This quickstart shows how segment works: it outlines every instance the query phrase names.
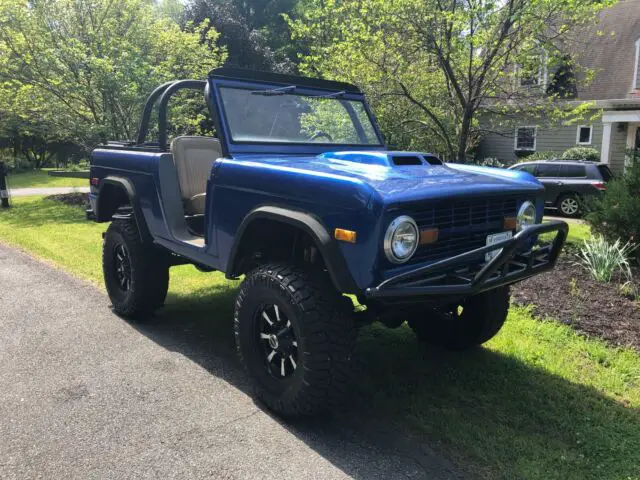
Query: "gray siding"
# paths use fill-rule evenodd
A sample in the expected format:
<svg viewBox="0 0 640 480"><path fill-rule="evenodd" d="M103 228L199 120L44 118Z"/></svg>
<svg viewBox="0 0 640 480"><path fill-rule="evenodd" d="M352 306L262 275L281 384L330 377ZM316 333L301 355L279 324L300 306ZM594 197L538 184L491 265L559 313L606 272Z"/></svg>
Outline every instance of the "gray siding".
<svg viewBox="0 0 640 480"><path fill-rule="evenodd" d="M636 54L639 58L636 58L637 66L636 77L636 83L634 87L637 89L640 89L640 52L636 47Z"/></svg>
<svg viewBox="0 0 640 480"><path fill-rule="evenodd" d="M609 163L612 170L617 173L624 172L626 150L627 132L625 128L619 128L620 124L624 126L626 124L613 123L612 126L611 136L610 155Z"/></svg>
<svg viewBox="0 0 640 480"><path fill-rule="evenodd" d="M524 119L517 124L521 126L533 126L538 125L536 139L536 151L550 151L560 154L569 148L577 146L577 133L578 125L561 125L557 126L541 125L540 120ZM508 162L515 162L519 158L515 150L515 126L513 129L489 134L484 137L479 147L477 158L495 158ZM590 145L584 145L600 151L602 144L603 124L596 121L593 124L592 140Z"/></svg>
<svg viewBox="0 0 640 480"><path fill-rule="evenodd" d="M554 152L560 155L569 148L576 146L578 125L562 125L554 127L545 125L537 127L536 146L536 152ZM503 132L486 134L480 144L476 155L477 159L496 158L506 163L514 163L520 159L515 150L515 128ZM613 123L612 125L609 163L613 171L619 173L624 170L626 149L626 140L627 136L626 129L619 127L626 124ZM593 129L591 145L584 145L601 151L603 132L603 123L592 123ZM529 119L524 119L517 125L522 126L536 126L537 121Z"/></svg>

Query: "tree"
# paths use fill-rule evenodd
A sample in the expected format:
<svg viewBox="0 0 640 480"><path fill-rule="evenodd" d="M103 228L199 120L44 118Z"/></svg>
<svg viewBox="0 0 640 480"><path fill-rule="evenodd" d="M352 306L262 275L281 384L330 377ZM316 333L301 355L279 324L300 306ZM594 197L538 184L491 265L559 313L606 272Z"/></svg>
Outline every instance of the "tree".
<svg viewBox="0 0 640 480"><path fill-rule="evenodd" d="M260 70L286 72L292 71L295 67L291 59L291 48L288 27L281 14L292 12L298 0L192 0L187 6L184 16L185 20L198 24L206 20L220 33L220 43L228 48L228 63L235 66Z"/></svg>
<svg viewBox="0 0 640 480"><path fill-rule="evenodd" d="M560 61L576 29L593 22L599 10L611 4L611 0L305 0L300 18L289 21L294 39L303 41L310 46L309 54L302 59L301 68L306 73L354 82L363 86L370 98L386 132L396 139L405 140L410 134L412 146L427 144L462 162L483 133L478 123L478 111L488 107L498 110L508 104L513 116L516 107L548 112L555 107L553 94L545 97L539 81L541 68L551 68ZM562 116L574 115L563 107Z"/></svg>
<svg viewBox="0 0 640 480"><path fill-rule="evenodd" d="M183 32L175 21L154 12L152 4L144 0L0 0L0 114L0 130L10 128L4 121L10 119L24 130L46 131L46 140L73 141L88 148L107 139L132 139L135 135L143 102L154 88L165 81L183 78L205 78L209 70L222 64L225 58L225 51L216 45L217 32L206 25L187 25Z"/></svg>
<svg viewBox="0 0 640 480"><path fill-rule="evenodd" d="M153 2L155 13L161 17L165 17L170 19L177 23L181 22L184 14L185 8L184 3L180 0L154 0Z"/></svg>

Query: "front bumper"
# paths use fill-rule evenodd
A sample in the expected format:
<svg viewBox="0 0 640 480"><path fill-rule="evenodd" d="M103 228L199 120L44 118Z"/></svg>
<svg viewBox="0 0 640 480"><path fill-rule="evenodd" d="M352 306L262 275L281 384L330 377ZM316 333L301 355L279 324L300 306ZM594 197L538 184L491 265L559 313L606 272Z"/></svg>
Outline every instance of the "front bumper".
<svg viewBox="0 0 640 480"><path fill-rule="evenodd" d="M512 238L496 244L480 248L394 276L373 287L366 289L365 296L369 299L407 300L418 296L427 301L430 297L464 297L520 281L553 268L568 235L568 224L562 221L551 221L547 223L533 225L519 232ZM500 253L488 262L484 262L485 253L499 249ZM555 237L549 242L540 241L539 236L555 232Z"/></svg>

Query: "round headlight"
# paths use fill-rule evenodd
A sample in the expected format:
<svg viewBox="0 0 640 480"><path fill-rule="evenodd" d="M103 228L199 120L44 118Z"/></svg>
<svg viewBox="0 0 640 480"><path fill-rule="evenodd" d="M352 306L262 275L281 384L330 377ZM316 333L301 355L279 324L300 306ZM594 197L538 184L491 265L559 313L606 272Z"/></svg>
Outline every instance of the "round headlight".
<svg viewBox="0 0 640 480"><path fill-rule="evenodd" d="M518 212L517 217L517 230L519 231L527 227L536 223L536 209L534 204L529 201L525 201L521 206Z"/></svg>
<svg viewBox="0 0 640 480"><path fill-rule="evenodd" d="M419 231L416 223L410 216L401 216L392 221L386 232L384 240L384 250L387 257L391 262L399 264L407 261L415 252L417 248L419 239Z"/></svg>

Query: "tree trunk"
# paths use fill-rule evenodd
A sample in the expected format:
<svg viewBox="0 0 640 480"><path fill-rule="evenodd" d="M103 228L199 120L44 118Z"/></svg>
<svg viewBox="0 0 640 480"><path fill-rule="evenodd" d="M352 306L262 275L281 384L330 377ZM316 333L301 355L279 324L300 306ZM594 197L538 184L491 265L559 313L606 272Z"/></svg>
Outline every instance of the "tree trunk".
<svg viewBox="0 0 640 480"><path fill-rule="evenodd" d="M460 128L458 137L458 141L457 162L462 163L466 163L466 153L467 151L473 115L473 111L469 108L466 108L463 115L462 122Z"/></svg>

